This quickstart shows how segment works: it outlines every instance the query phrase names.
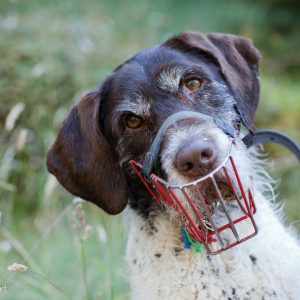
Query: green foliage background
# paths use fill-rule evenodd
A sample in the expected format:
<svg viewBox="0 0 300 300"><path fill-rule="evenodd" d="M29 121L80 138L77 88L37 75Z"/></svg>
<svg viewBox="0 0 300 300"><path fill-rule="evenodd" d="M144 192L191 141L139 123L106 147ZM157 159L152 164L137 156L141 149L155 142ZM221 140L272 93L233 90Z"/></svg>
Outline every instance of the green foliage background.
<svg viewBox="0 0 300 300"><path fill-rule="evenodd" d="M256 120L257 127L267 127L280 129L300 141L300 2L295 0L266 0L260 1L218 0L202 1L190 0L126 1L34 0L2 0L0 4L0 208L2 215L0 229L0 299L68 299L39 276L32 272L12 274L7 271L7 266L14 262L22 262L60 287L73 299L129 299L129 290L123 258L126 236L120 216L109 217L89 203L84 204L85 222L93 227L93 231L87 240L81 239L84 229L74 229L70 220L74 208L73 197L56 184L45 169L45 155L64 117L81 92L100 83L116 66L141 49L161 42L169 36L184 30L228 32L248 36L262 52L264 58L261 65L261 101ZM299 230L300 206L300 172L296 159L279 147L267 147L273 161L270 171L276 178L283 177L278 187L279 199L286 201L287 222ZM6 125L8 113L17 103L23 103L23 110L10 131ZM86 277L87 294L85 290L84 277Z"/></svg>

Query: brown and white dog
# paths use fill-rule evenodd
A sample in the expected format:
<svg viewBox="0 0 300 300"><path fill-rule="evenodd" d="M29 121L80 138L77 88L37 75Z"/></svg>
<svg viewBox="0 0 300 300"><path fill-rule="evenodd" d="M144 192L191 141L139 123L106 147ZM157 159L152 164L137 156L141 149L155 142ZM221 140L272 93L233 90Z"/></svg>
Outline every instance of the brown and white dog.
<svg viewBox="0 0 300 300"><path fill-rule="evenodd" d="M168 40L164 43L142 51L121 65L96 89L87 93L71 111L63 124L53 145L48 154L47 163L49 171L54 174L65 188L73 194L94 203L110 214L118 214L127 206L128 235L127 256L133 299L300 299L300 246L295 236L283 226L271 201L274 194L270 179L264 170L255 150L247 150L241 139L240 128L242 122L251 133L255 130L253 121L259 98L259 88L258 69L260 54L248 39L231 35L185 32ZM144 187L130 167L130 160L142 161L163 122L171 115L180 111L200 112L218 118L235 128L236 134L234 154L242 179L246 181L252 178L257 208L255 219L259 229L258 235L240 245L215 256L184 249L180 231L181 223L171 209L162 209ZM228 136L213 123L191 119L178 122L167 131L160 149L157 167L164 178L176 184L182 184L204 176L217 167L226 155Z"/></svg>

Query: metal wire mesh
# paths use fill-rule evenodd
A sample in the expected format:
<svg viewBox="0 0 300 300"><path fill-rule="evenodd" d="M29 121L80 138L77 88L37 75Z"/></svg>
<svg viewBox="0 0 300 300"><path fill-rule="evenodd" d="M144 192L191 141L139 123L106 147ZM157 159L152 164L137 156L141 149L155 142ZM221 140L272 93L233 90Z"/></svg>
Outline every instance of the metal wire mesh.
<svg viewBox="0 0 300 300"><path fill-rule="evenodd" d="M235 146L233 141L228 148L228 153L222 164L209 174L195 181L182 185L173 185L169 183L153 173L147 178L143 173L143 168L141 164L134 161L131 162L133 168L139 177L155 200L165 206L172 206L177 213L184 227L195 242L202 243L210 254L216 254L232 247L252 237L257 234L257 228L253 215L256 211L253 194L250 188L243 185L231 152L231 148Z"/></svg>

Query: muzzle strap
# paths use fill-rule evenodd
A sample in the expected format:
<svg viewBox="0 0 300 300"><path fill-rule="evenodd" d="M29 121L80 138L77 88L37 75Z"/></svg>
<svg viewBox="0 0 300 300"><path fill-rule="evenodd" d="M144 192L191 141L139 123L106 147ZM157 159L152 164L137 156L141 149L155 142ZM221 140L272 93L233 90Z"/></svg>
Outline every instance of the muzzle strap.
<svg viewBox="0 0 300 300"><path fill-rule="evenodd" d="M177 121L187 119L197 119L203 121L210 122L215 124L227 134L233 138L235 137L235 130L233 125L225 123L220 119L209 115L198 112L188 111L181 111L176 113L175 113L170 116L164 121L159 130L149 150L146 154L143 163L143 171L146 176L149 176L153 168L156 163L162 141L165 134L167 130L177 122Z"/></svg>
<svg viewBox="0 0 300 300"><path fill-rule="evenodd" d="M269 129L259 129L261 130L257 130L254 134L248 133L243 139L243 141L247 147L248 148L256 144L270 142L274 143L279 144L285 147L296 156L299 162L300 162L300 147L292 138L287 135L275 130Z"/></svg>

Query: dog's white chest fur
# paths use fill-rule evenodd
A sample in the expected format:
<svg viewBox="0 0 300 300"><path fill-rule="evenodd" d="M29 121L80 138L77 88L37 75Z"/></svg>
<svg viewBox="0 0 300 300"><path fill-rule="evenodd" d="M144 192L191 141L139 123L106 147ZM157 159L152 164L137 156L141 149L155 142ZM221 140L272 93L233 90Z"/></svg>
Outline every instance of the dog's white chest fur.
<svg viewBox="0 0 300 300"><path fill-rule="evenodd" d="M178 229L164 216L157 216L152 224L137 215L132 211L128 211L129 235L126 258L129 268L133 300L178 299L186 300L199 299L300 299L300 247L296 240L292 237L291 233L286 231L269 205L261 196L257 195L256 199L258 211L255 217L260 231L257 236L229 250L215 256L204 253L196 253L191 249L187 250L182 248L182 243Z"/></svg>

